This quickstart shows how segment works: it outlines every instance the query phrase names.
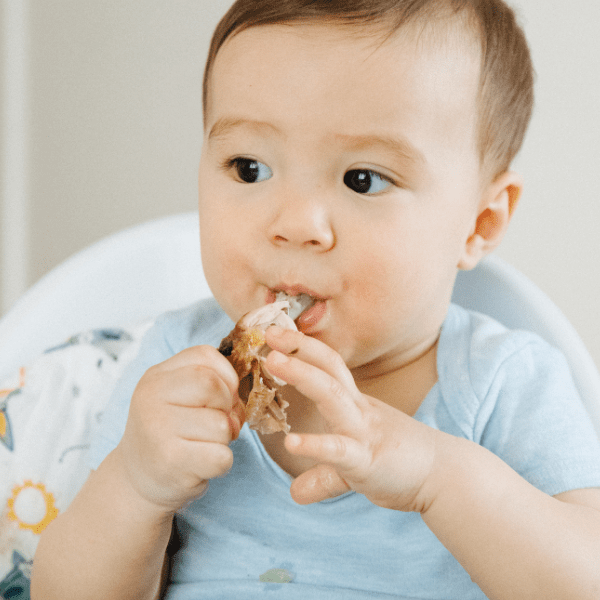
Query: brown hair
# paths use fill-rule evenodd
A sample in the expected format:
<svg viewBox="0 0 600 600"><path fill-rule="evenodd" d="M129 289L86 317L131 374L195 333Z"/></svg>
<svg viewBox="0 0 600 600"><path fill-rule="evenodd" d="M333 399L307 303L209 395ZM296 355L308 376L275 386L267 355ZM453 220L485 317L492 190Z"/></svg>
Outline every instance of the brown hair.
<svg viewBox="0 0 600 600"><path fill-rule="evenodd" d="M280 23L309 22L317 20L354 24L385 24L391 34L409 22L427 23L431 18L448 14L463 18L464 22L471 23L481 43L481 71L479 85L479 110L477 130L480 161L485 172L491 179L507 170L522 144L531 115L533 104L533 82L534 74L529 49L523 32L512 9L501 0L237 0L218 24L212 38L204 74L203 91L203 106L206 117L211 70L219 49L229 37L251 27Z"/></svg>

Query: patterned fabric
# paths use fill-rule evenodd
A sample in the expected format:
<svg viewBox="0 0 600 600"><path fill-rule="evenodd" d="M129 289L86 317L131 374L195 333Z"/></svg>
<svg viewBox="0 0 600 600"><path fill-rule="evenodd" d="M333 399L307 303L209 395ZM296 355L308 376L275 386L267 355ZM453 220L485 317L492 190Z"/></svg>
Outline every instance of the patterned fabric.
<svg viewBox="0 0 600 600"><path fill-rule="evenodd" d="M0 383L0 599L29 600L29 584L32 561L40 535L50 522L70 504L89 474L88 457L89 442L115 384L125 366L137 353L142 336L152 323L148 322L124 330L118 329L94 330L75 335L63 344L50 349Z"/></svg>

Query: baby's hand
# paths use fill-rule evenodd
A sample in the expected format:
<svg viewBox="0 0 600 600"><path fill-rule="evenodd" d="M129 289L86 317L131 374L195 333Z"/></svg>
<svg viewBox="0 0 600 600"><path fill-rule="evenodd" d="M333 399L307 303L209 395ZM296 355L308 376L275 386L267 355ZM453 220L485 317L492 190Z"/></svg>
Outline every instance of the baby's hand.
<svg viewBox="0 0 600 600"><path fill-rule="evenodd" d="M233 456L228 444L237 437L244 421L244 409L237 395L238 378L232 366L216 349L208 346L196 346L188 349L149 369L141 379L133 393L125 432L117 450L121 455L127 477L133 487L143 498L169 511L175 511L205 490L209 479L225 474L231 468Z"/></svg>
<svg viewBox="0 0 600 600"><path fill-rule="evenodd" d="M319 464L293 480L291 495L297 503L306 504L336 496L351 489L363 494L374 503L383 507L406 511L423 511L428 503L426 482L434 467L436 443L439 432L421 423L392 407L359 391L349 370L338 353L321 342L300 333L272 327L267 330L267 342L274 351L267 356L268 371L285 381L315 403L329 430L328 434L289 434L284 444L290 453L315 459Z"/></svg>

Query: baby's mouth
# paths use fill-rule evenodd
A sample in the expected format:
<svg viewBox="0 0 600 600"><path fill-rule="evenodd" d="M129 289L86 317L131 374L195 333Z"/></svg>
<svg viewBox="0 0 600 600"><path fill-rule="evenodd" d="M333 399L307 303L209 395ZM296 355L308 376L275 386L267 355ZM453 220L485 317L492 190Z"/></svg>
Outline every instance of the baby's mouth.
<svg viewBox="0 0 600 600"><path fill-rule="evenodd" d="M287 312L290 318L294 321L304 312L314 306L317 301L317 299L307 294L303 293L296 295L290 295L283 291L278 291L275 295L276 301L288 301L290 306Z"/></svg>

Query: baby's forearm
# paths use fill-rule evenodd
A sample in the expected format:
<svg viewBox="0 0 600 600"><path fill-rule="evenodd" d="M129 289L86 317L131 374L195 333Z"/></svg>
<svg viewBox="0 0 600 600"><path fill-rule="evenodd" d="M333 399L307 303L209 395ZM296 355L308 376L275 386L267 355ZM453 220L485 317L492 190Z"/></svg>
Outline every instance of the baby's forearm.
<svg viewBox="0 0 600 600"><path fill-rule="evenodd" d="M443 466L434 479L436 490L433 501L423 513L423 520L461 564L489 598L494 600L533 599L596 600L600 595L600 512L592 508L564 503L537 490L492 453L468 441L444 436L440 452L444 454Z"/></svg>
<svg viewBox="0 0 600 600"><path fill-rule="evenodd" d="M32 600L62 600L76 597L80 600L126 600L155 600L159 595L165 555L172 527L172 515L155 508L136 494L123 477L123 468L116 450L92 474L69 508L53 522L43 534L35 556L32 577Z"/></svg>

